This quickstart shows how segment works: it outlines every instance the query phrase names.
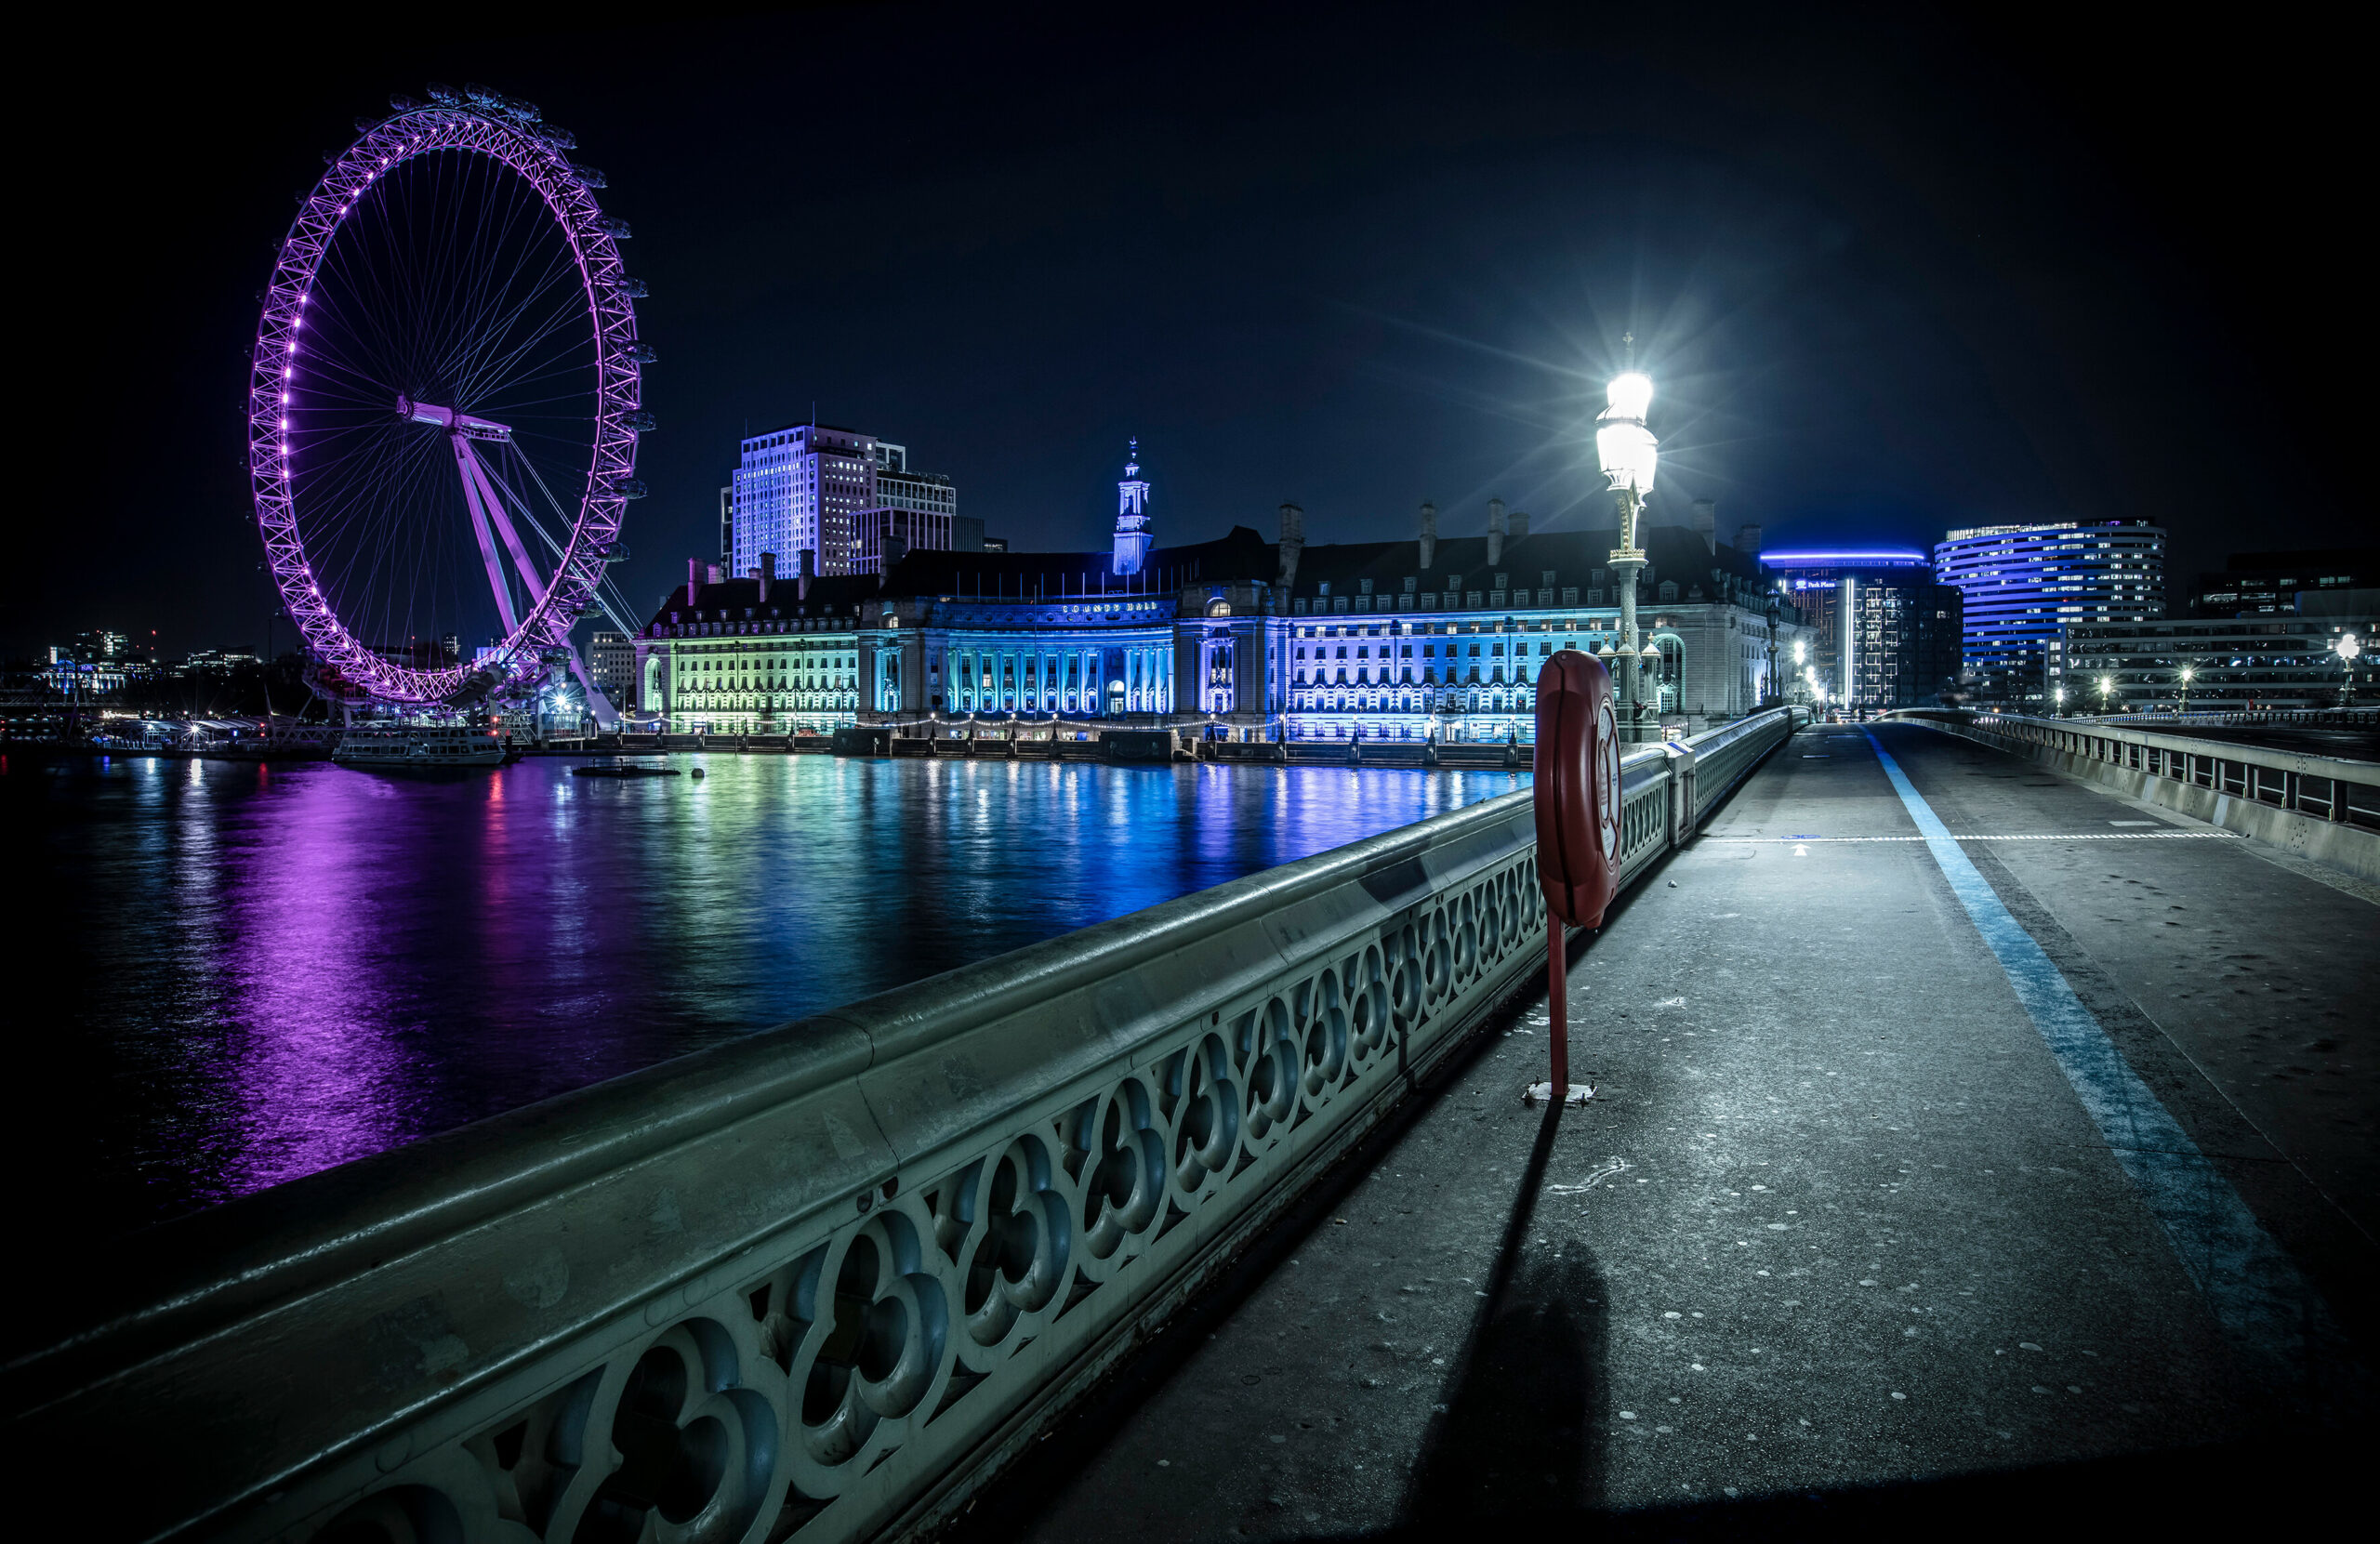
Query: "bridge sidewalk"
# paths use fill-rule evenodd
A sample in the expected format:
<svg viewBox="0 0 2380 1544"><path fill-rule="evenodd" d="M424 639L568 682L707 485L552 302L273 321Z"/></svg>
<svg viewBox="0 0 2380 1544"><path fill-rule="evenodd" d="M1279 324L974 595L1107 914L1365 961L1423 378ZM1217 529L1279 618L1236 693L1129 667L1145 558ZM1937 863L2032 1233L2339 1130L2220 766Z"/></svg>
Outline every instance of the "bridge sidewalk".
<svg viewBox="0 0 2380 1544"><path fill-rule="evenodd" d="M1143 1543L1421 1531L1484 1514L1657 1509L2006 1471L2326 1431L2360 1409L2351 1349L2372 1343L2374 950L2373 899L2252 854L2246 844L1920 728L1887 727L1877 736L1950 832L2016 838L1959 844L2121 1051L2346 1325L2277 1375L2254 1331L2223 1330L2169 1234L2084 1106L1860 732L1805 731L1621 907L1571 969L1574 1062L1598 1079L1594 1104L1554 1120L1516 1098L1545 1063L1543 998L1492 1034L1332 1195L1249 1266L1250 1287L1184 1318L1142 1369L988 1494L962 1534Z"/></svg>

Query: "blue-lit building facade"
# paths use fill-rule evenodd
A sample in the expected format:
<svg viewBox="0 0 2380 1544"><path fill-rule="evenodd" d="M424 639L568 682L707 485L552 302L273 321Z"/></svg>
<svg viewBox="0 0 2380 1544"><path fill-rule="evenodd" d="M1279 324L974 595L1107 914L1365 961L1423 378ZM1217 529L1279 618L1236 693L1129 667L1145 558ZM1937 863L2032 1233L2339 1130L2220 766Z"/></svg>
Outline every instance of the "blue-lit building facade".
<svg viewBox="0 0 2380 1544"><path fill-rule="evenodd" d="M1977 701L2053 706L2066 673L2053 648L2067 627L2153 621L2165 615L2165 532L2146 521L1995 526L1952 531L1935 548L1936 577L1964 596L1962 653L1964 683Z"/></svg>
<svg viewBox="0 0 2380 1544"><path fill-rule="evenodd" d="M1862 709L1938 706L1961 697L1964 596L1958 588L1937 581L1932 561L1920 549L1869 548L1766 551L1762 561L1778 574L1777 583L1810 617L1816 644L1805 662L1794 695Z"/></svg>
<svg viewBox="0 0 2380 1544"><path fill-rule="evenodd" d="M1562 647L1617 656L1620 597L1607 562L1617 529L1528 534L1526 517L1490 505L1487 534L1439 539L1428 506L1413 540L1306 546L1300 511L1285 505L1275 540L1243 525L1204 544L1158 546L1137 466L1121 483L1113 549L1076 553L910 551L881 574L774 579L773 553L760 577L696 579L667 599L638 638L638 717L675 732L815 733L852 724L1021 717L1168 727L1208 726L1236 738L1528 740L1537 669ZM1650 558L1638 602L1647 684L1672 719L1706 723L1742 715L1772 696L1795 640L1813 636L1798 605L1774 589L1758 559L1682 527L1644 533Z"/></svg>

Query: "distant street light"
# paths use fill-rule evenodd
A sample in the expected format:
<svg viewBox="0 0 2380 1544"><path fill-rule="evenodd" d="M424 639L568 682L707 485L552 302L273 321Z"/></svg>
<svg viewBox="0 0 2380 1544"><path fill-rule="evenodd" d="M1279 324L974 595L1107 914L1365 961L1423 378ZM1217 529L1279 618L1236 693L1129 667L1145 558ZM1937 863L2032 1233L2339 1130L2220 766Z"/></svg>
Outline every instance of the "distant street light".
<svg viewBox="0 0 2380 1544"><path fill-rule="evenodd" d="M2056 709L2056 716L2063 717L2066 690L2062 685L2055 689L2054 694Z"/></svg>
<svg viewBox="0 0 2380 1544"><path fill-rule="evenodd" d="M1611 490L1620 495L1620 546L1608 555L1620 597L1622 640L1618 653L1620 669L1619 719L1623 741L1639 742L1658 738L1658 727L1648 732L1644 721L1635 601L1637 578L1647 559L1636 541L1644 496L1652 490L1658 463L1658 442L1644 423L1654 388L1650 378L1633 369L1633 333L1624 334L1629 368L1607 383L1607 408L1599 416L1595 440L1598 459Z"/></svg>
<svg viewBox="0 0 2380 1544"><path fill-rule="evenodd" d="M2182 690L2179 712L2186 715L2188 711L2188 700L2189 689L2195 675L2194 666L2186 665L2181 668L2179 675Z"/></svg>
<svg viewBox="0 0 2380 1544"><path fill-rule="evenodd" d="M2360 643L2355 634L2346 633L2341 636L2332 647L2342 662L2343 675L2341 706L2351 706L2353 691L2353 666L2361 651Z"/></svg>
<svg viewBox="0 0 2380 1544"><path fill-rule="evenodd" d="M2102 674L2098 681L2098 691L2101 697L2101 712L2103 716L2108 712L2109 700L2115 691L2115 680L2112 675Z"/></svg>

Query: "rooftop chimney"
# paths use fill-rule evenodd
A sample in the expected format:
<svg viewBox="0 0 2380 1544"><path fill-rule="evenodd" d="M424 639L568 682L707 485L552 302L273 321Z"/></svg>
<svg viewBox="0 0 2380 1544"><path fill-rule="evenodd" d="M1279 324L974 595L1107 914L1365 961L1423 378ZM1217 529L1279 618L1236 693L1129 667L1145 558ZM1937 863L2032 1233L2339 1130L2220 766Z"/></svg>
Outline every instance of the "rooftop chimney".
<svg viewBox="0 0 2380 1544"><path fill-rule="evenodd" d="M1747 555L1756 556L1762 551L1762 526L1756 523L1740 526L1735 544L1736 549Z"/></svg>
<svg viewBox="0 0 2380 1544"><path fill-rule="evenodd" d="M689 559L688 563L687 597L686 603L689 608L698 605L701 587L705 577L705 565L701 559Z"/></svg>
<svg viewBox="0 0 2380 1544"><path fill-rule="evenodd" d="M1525 511L1514 510L1507 517L1510 540L1517 542L1527 534L1529 517Z"/></svg>
<svg viewBox="0 0 2380 1544"><path fill-rule="evenodd" d="M714 586L721 584L725 576L721 564L711 562L707 567L707 583Z"/></svg>
<svg viewBox="0 0 2380 1544"><path fill-rule="evenodd" d="M1284 606L1292 590L1304 542L1302 532L1302 509L1296 505L1285 502L1279 506L1279 554L1278 583L1279 598Z"/></svg>
<svg viewBox="0 0 2380 1544"><path fill-rule="evenodd" d="M1704 540L1708 550L1715 555L1715 501L1708 499L1699 499L1693 502L1693 528Z"/></svg>
<svg viewBox="0 0 2380 1544"><path fill-rule="evenodd" d="M813 550L804 549L798 553L797 599L806 601L812 582L815 575L815 555Z"/></svg>
<svg viewBox="0 0 2380 1544"><path fill-rule="evenodd" d="M760 566L759 571L760 586L759 600L764 603L768 600L775 581L775 556L774 552L761 552L760 557Z"/></svg>
<svg viewBox="0 0 2380 1544"><path fill-rule="evenodd" d="M1437 539L1436 529L1437 512L1434 504L1424 500L1420 508L1419 567L1425 572L1433 568Z"/></svg>
<svg viewBox="0 0 2380 1544"><path fill-rule="evenodd" d="M1506 510L1501 499L1492 498L1488 501L1488 515L1487 559L1490 566L1501 561L1506 534Z"/></svg>

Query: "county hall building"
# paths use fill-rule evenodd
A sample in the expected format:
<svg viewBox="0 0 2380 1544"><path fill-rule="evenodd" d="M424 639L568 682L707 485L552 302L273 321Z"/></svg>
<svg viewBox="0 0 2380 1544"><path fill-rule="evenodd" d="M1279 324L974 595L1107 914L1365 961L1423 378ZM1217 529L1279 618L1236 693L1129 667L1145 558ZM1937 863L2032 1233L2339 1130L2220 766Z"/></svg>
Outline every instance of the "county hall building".
<svg viewBox="0 0 2380 1544"><path fill-rule="evenodd" d="M1440 537L1435 509L1423 504L1412 539L1307 547L1298 508L1283 505L1273 540L1243 525L1204 544L1157 546L1137 462L1127 466L1111 550L1073 554L892 548L879 574L817 575L815 554L800 551L783 574L770 551L741 577L696 563L636 638L636 719L673 733L820 733L846 725L1019 718L1125 727L1212 726L1235 738L1500 741L1531 735L1536 671L1559 648L1582 648L1612 662L1620 642L1620 596L1607 563L1618 529L1529 533L1528 517L1489 501L1485 534ZM1667 716L1696 726L1745 714L1776 694L1807 622L1760 565L1756 526L1732 547L1716 542L1709 505L1697 506L1697 525L1641 532L1649 559L1637 598L1643 679Z"/></svg>

